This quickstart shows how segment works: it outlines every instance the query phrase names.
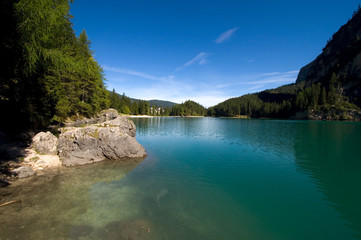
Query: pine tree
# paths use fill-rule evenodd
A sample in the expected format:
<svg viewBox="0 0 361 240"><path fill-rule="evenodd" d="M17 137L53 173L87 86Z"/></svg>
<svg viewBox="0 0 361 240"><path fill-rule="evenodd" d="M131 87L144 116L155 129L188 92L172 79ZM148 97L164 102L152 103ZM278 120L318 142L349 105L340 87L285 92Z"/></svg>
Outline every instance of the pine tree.
<svg viewBox="0 0 361 240"><path fill-rule="evenodd" d="M6 34L14 42L5 52L4 58L11 59L4 72L0 74L1 81L0 100L1 107L11 110L11 116L22 119L22 125L37 127L45 126L52 121L62 121L72 115L82 115L89 116L109 106L109 100L108 91L105 89L103 71L92 55L89 40L84 30L77 38L72 28L71 17L69 12L71 0L20 0L18 1L2 1L1 7L5 7L5 11L10 22L11 28L5 28ZM8 42L8 37L1 37L1 44Z"/></svg>

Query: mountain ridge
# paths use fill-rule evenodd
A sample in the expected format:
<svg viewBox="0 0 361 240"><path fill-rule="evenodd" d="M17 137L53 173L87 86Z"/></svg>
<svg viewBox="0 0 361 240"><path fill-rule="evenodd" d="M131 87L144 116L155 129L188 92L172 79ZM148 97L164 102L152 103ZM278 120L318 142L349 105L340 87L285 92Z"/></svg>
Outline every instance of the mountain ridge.
<svg viewBox="0 0 361 240"><path fill-rule="evenodd" d="M255 93L229 99L214 106L208 109L208 116L222 116L231 117L245 115L252 117L289 118L299 118L323 120L361 120L361 37L361 12L359 7L355 12L352 18L335 33L323 49L321 54L313 61L301 68L295 83L284 85L274 89L270 89Z"/></svg>
<svg viewBox="0 0 361 240"><path fill-rule="evenodd" d="M316 59L305 66L301 69L295 83L299 83L305 81L307 87L314 83L320 82L326 85L334 72L340 79L340 90L342 94L350 98L349 100L360 107L361 105L361 99L358 98L361 92L361 81L359 80L361 77L361 17L360 8L358 11L354 13L353 17L334 34L323 49L322 53L316 57Z"/></svg>

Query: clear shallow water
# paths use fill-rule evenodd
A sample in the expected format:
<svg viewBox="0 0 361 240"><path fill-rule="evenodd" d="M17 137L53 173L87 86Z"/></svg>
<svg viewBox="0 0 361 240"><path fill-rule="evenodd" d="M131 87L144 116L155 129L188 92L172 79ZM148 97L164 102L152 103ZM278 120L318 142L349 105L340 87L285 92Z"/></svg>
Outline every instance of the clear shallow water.
<svg viewBox="0 0 361 240"><path fill-rule="evenodd" d="M125 163L111 162L60 170L62 174L54 173L36 177L24 184L0 190L1 202L23 198L23 203L0 208L0 239L211 239L361 239L361 124L346 122L326 122L205 118L151 118L147 119L131 119L137 124L137 140L147 149L148 157L142 161Z"/></svg>

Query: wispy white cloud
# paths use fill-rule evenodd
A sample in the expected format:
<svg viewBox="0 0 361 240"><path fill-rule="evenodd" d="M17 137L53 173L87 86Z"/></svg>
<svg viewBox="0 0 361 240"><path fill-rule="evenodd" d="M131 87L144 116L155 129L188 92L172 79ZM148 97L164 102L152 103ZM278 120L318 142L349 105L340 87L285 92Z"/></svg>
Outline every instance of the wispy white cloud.
<svg viewBox="0 0 361 240"><path fill-rule="evenodd" d="M219 44L224 42L232 37L232 36L239 28L240 27L235 27L237 28L230 29L220 34L216 40L215 39L215 43Z"/></svg>
<svg viewBox="0 0 361 240"><path fill-rule="evenodd" d="M299 72L298 70L296 71L281 72L263 73L258 75L254 80L246 82L244 83L250 84L254 84L258 85L263 84L278 83L282 84L283 83L289 82L294 82L296 79Z"/></svg>
<svg viewBox="0 0 361 240"><path fill-rule="evenodd" d="M115 87L116 91L124 91L127 95L132 97L146 100L157 99L165 100L170 101L177 103L181 103L187 100L192 100L198 102L206 107L212 106L224 100L228 99L228 97L223 97L223 93L220 91L216 92L208 89L203 89L196 85L191 85L184 83L180 82L168 84L163 84L159 82L156 82L150 85L142 86L127 85L111 86L111 88Z"/></svg>
<svg viewBox="0 0 361 240"><path fill-rule="evenodd" d="M280 83L291 82L295 80L295 78L287 77L279 77L275 78L271 77L273 78L268 78L264 79L251 81L247 82L243 82L246 84L250 84L252 85L259 84L265 84L276 83Z"/></svg>
<svg viewBox="0 0 361 240"><path fill-rule="evenodd" d="M191 79L177 79L178 81L170 82L166 84L160 81L148 81L141 84L137 84L133 81L131 75L124 75L124 81L118 82L114 81L112 77L107 80L108 89L114 89L120 93L124 93L128 96L135 98L147 100L155 99L168 100L177 103L181 103L190 100L196 101L206 107L210 107L224 101L233 96L227 95L228 93L222 89L214 89L210 83L207 87L196 81L191 83Z"/></svg>
<svg viewBox="0 0 361 240"><path fill-rule="evenodd" d="M175 71L179 71L183 69L184 68L188 67L195 64L202 65L203 65L209 62L208 61L207 58L209 54L207 54L206 52L202 52L181 66L175 69Z"/></svg>
<svg viewBox="0 0 361 240"><path fill-rule="evenodd" d="M252 63L256 61L255 59L247 58L243 58L243 60L249 63Z"/></svg>
<svg viewBox="0 0 361 240"><path fill-rule="evenodd" d="M106 66L102 66L105 71L109 71L119 73L128 75L138 77L145 79L158 81L167 82L172 82L174 78L174 76L172 75L170 75L162 77L153 76L153 75L141 72L123 68L119 68Z"/></svg>
<svg viewBox="0 0 361 240"><path fill-rule="evenodd" d="M247 89L252 91L254 90L258 90L261 89L266 85L255 85L257 86L250 87Z"/></svg>
<svg viewBox="0 0 361 240"><path fill-rule="evenodd" d="M270 87L270 85L273 85L273 87L277 87L280 84L285 84L295 82L296 78L299 71L289 71L287 72L281 72L263 73L252 75L242 76L236 77L240 80L234 81L228 80L228 82L216 85L215 83L214 88L217 89L223 89L230 88L235 86L256 85L256 86L247 87L248 91L252 91L256 89L260 89L263 87Z"/></svg>
<svg viewBox="0 0 361 240"><path fill-rule="evenodd" d="M292 76L299 73L299 70L295 70L297 71L280 72L277 72L263 73L259 75L263 77L270 76L283 76L288 75Z"/></svg>
<svg viewBox="0 0 361 240"><path fill-rule="evenodd" d="M208 60L205 58L204 58L200 60L199 65L203 65L208 63Z"/></svg>
<svg viewBox="0 0 361 240"><path fill-rule="evenodd" d="M208 55L204 52L202 52L196 56L189 61L184 64L183 67L186 67L197 63L201 65L205 63L206 59L206 55Z"/></svg>
<svg viewBox="0 0 361 240"><path fill-rule="evenodd" d="M294 82L299 71L277 72L262 73L250 75L230 76L219 76L211 79L207 77L205 81L184 78L180 79L171 75L164 77L160 77L142 72L121 68L104 67L105 71L110 71L123 74L121 76L122 83L118 81L119 77L116 73L113 75L109 73L109 77L107 83L109 89L113 88L120 93L124 92L128 96L145 100L156 99L168 100L173 102L180 103L190 99L199 103L206 107L213 106L230 98L244 95L249 93L256 92ZM196 60L187 61L187 66L194 64L200 64L202 57L200 57ZM138 81L134 81L134 77L142 78Z"/></svg>
<svg viewBox="0 0 361 240"><path fill-rule="evenodd" d="M270 76L273 76L278 75L281 73L279 72L271 72L267 73L262 73L258 75L264 77Z"/></svg>

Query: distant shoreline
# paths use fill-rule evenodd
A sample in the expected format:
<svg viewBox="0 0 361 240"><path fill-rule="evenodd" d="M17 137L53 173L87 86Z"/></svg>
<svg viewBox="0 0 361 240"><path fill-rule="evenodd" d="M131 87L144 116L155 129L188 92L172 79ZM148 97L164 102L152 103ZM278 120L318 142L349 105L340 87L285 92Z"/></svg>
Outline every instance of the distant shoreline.
<svg viewBox="0 0 361 240"><path fill-rule="evenodd" d="M159 116L143 115L121 115L126 117L129 118L148 118L163 117L181 117L196 118L200 118L209 117L207 116Z"/></svg>
<svg viewBox="0 0 361 240"><path fill-rule="evenodd" d="M121 115L128 118L151 118L156 117L158 116L143 115Z"/></svg>

